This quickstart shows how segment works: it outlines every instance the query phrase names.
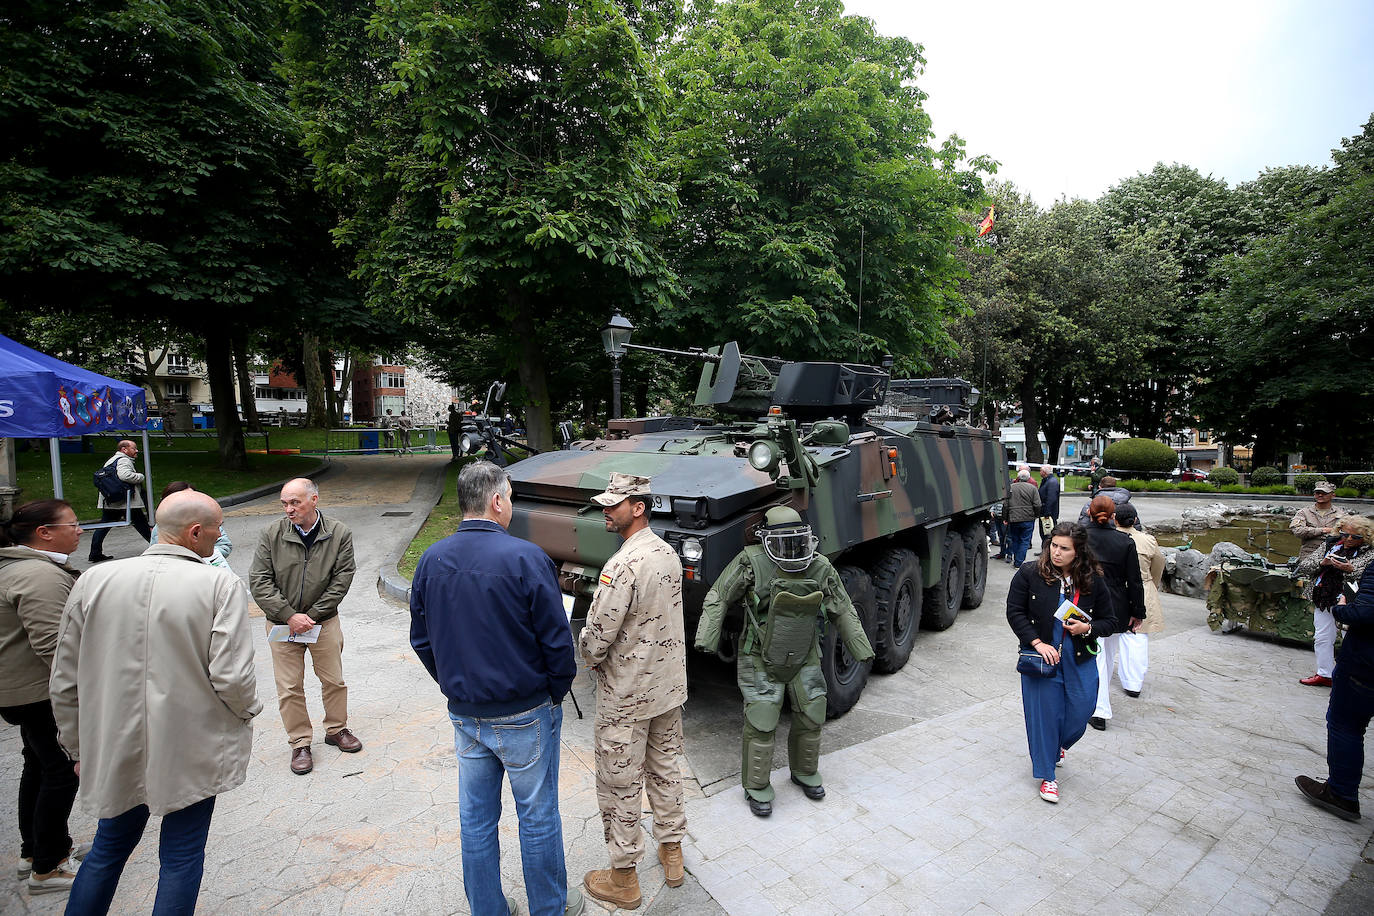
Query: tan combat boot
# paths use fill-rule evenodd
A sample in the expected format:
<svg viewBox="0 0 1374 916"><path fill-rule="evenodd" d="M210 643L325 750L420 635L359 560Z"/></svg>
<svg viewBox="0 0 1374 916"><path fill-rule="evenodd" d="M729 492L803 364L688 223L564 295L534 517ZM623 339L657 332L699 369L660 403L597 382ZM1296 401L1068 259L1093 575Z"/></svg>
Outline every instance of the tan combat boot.
<svg viewBox="0 0 1374 916"><path fill-rule="evenodd" d="M684 880L684 866L680 842L661 843L658 848L658 858L664 869L666 884L671 887L681 886Z"/></svg>
<svg viewBox="0 0 1374 916"><path fill-rule="evenodd" d="M597 899L625 909L635 909L640 906L642 898L636 870L634 866L625 868L613 868L588 872L584 878L584 887L588 894Z"/></svg>

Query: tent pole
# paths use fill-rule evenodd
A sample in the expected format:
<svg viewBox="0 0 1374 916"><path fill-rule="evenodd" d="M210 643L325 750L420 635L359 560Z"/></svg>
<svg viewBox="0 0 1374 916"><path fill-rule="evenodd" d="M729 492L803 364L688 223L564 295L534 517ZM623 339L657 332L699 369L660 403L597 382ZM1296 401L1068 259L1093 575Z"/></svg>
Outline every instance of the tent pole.
<svg viewBox="0 0 1374 916"><path fill-rule="evenodd" d="M50 452L50 460L53 478L54 496L58 499L64 498L60 453L60 443L58 438L49 438Z"/></svg>
<svg viewBox="0 0 1374 916"><path fill-rule="evenodd" d="M153 484L153 477L151 467L151 453L149 447L149 437L146 422L142 432L142 445L145 469L145 492L149 505L145 506L145 512L150 524L154 524L155 508L152 504Z"/></svg>

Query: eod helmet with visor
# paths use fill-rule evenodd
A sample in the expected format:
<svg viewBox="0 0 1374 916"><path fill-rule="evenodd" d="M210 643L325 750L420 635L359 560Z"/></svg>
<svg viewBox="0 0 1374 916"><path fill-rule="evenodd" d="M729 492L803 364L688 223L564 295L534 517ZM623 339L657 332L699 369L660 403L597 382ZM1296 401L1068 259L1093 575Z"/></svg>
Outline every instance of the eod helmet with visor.
<svg viewBox="0 0 1374 916"><path fill-rule="evenodd" d="M767 556L780 569L786 572L800 572L809 567L814 558L818 539L813 535L812 530L794 509L784 506L776 506L765 512L764 525L757 529L756 533Z"/></svg>

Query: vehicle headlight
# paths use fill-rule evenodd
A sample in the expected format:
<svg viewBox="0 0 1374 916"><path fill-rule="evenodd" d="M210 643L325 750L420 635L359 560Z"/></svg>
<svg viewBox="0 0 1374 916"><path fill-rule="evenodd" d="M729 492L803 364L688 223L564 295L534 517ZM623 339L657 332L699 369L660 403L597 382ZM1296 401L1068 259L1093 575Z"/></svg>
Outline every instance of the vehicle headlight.
<svg viewBox="0 0 1374 916"><path fill-rule="evenodd" d="M779 451L775 443L767 440L760 440L751 445L748 454L748 461L755 470L770 472L777 467L780 459Z"/></svg>
<svg viewBox="0 0 1374 916"><path fill-rule="evenodd" d="M696 537L685 537L680 544L680 551L683 558L690 561L695 562L700 561L703 555L703 546L701 540Z"/></svg>

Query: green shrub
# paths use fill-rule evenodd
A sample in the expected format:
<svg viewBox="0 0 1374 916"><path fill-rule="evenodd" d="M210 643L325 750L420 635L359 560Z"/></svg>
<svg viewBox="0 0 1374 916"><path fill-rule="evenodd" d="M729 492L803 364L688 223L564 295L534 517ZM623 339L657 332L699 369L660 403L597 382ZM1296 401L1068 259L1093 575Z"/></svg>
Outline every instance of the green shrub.
<svg viewBox="0 0 1374 916"><path fill-rule="evenodd" d="M1169 492L1174 490L1175 486L1171 482L1160 480L1151 480L1149 481L1134 481L1138 484L1143 484L1138 488L1148 492Z"/></svg>
<svg viewBox="0 0 1374 916"><path fill-rule="evenodd" d="M1062 484L1065 491L1085 491L1089 488L1090 478L1083 476L1070 474L1063 478Z"/></svg>
<svg viewBox="0 0 1374 916"><path fill-rule="evenodd" d="M1186 481L1178 484L1177 489L1182 491L1191 492L1216 492L1216 487L1209 482L1201 481Z"/></svg>
<svg viewBox="0 0 1374 916"><path fill-rule="evenodd" d="M1221 467L1215 469L1209 473L1208 481L1219 487L1239 484L1239 474L1234 468L1228 467ZM1370 483L1374 486L1374 481Z"/></svg>
<svg viewBox="0 0 1374 916"><path fill-rule="evenodd" d="M1360 484L1352 484L1345 479L1346 475L1334 474L1304 473L1295 476L1294 484L1299 494L1310 495L1314 493L1315 484L1323 479L1337 488L1343 485L1359 488ZM1361 475L1349 475L1353 477Z"/></svg>
<svg viewBox="0 0 1374 916"><path fill-rule="evenodd" d="M1225 484L1220 487L1220 492L1225 493L1233 493L1238 494L1247 492L1249 488L1242 486L1236 482L1232 484Z"/></svg>
<svg viewBox="0 0 1374 916"><path fill-rule="evenodd" d="M1360 491L1351 487L1337 487L1334 492L1334 496L1345 498L1358 498L1360 494Z"/></svg>
<svg viewBox="0 0 1374 916"><path fill-rule="evenodd" d="M1374 474L1368 473L1348 474L1342 484L1347 487L1364 491L1374 490Z"/></svg>
<svg viewBox="0 0 1374 916"><path fill-rule="evenodd" d="M1153 439L1133 438L1111 443L1103 453L1103 464L1110 469L1134 472L1153 473L1167 472L1178 466L1179 460L1178 455L1172 447Z"/></svg>
<svg viewBox="0 0 1374 916"><path fill-rule="evenodd" d="M1282 484L1274 484L1265 486L1253 486L1245 488L1245 492L1257 495L1296 495L1296 489L1294 486Z"/></svg>
<svg viewBox="0 0 1374 916"><path fill-rule="evenodd" d="M1147 481L1139 479L1129 478L1123 480L1119 480L1117 486L1132 492L1136 492L1144 490L1147 485Z"/></svg>
<svg viewBox="0 0 1374 916"><path fill-rule="evenodd" d="M1254 469L1250 476L1250 487L1260 488L1280 484L1283 480L1283 475L1278 468L1264 466Z"/></svg>

